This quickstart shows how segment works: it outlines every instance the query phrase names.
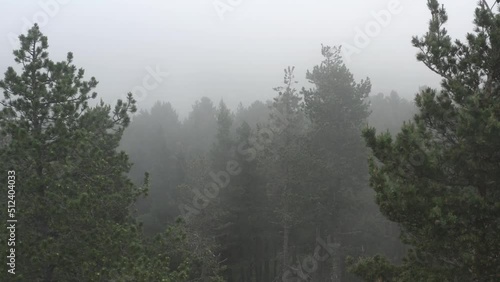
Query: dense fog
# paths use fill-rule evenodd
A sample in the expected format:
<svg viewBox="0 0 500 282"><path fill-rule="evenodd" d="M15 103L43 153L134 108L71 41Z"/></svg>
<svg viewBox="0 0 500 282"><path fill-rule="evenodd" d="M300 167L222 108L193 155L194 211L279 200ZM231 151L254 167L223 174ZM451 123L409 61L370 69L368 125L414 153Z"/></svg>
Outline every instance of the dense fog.
<svg viewBox="0 0 500 282"><path fill-rule="evenodd" d="M186 117L193 101L205 96L215 101L222 99L234 110L241 101L247 107L255 100L265 101L273 97L272 89L282 77L282 69L289 65L296 66L298 83L306 85L305 72L320 60L320 45L352 45L354 54L350 56L349 67L357 78L371 77L373 85L373 94L395 90L410 101L422 85L439 86L439 78L414 59L416 51L410 44L411 37L426 32L428 17L425 1L394 1L396 8L390 19L378 21L374 15L388 10L391 0L363 1L285 1L208 0L172 1L59 1L54 3L64 3L52 8L53 1L24 1L2 0L0 35L0 45L3 51L0 55L0 70L10 65L14 39L36 22L40 23L45 34L50 38L51 52L55 59L62 59L69 50L75 53L75 62L100 81L97 91L108 104L127 93L142 85L148 73L147 68L158 69L169 74L139 100L138 107L148 109L158 100L170 102L179 112L179 116ZM460 1L442 0L452 16L447 26L452 36L462 39L467 31L472 29L473 12L476 1ZM369 36L366 43L355 37L368 28L373 29L374 36ZM381 29L369 26L374 21Z"/></svg>
<svg viewBox="0 0 500 282"><path fill-rule="evenodd" d="M0 0L0 91L0 128L1 216L6 225L0 233L0 244L5 250L0 281L132 281L203 282L349 281L391 282L436 281L498 281L500 277L500 71L500 1L402 0L349 1L223 0L86 1L58 0L22 1Z"/></svg>

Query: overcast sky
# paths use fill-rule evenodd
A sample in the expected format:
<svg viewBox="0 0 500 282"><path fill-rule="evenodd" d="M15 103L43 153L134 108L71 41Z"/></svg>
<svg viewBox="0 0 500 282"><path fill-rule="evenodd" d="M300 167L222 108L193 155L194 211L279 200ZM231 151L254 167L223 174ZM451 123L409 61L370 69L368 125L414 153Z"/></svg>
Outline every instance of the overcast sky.
<svg viewBox="0 0 500 282"><path fill-rule="evenodd" d="M408 98L413 97L420 85L438 86L440 79L415 60L416 49L411 46L411 36L426 33L429 16L425 0L241 0L41 0L0 0L0 71L4 73L7 67L14 64L12 53L13 39L33 23L38 21L43 33L49 37L49 53L54 60L63 60L68 51L73 51L76 65L85 69L88 77L95 76L99 82L98 93L108 103L131 91L138 93L148 87L140 100L139 107L148 108L157 100L170 101L183 117L196 99L206 95L217 103L221 98L234 109L240 101L246 106L257 99L266 101L275 95L272 88L282 83L283 69L287 66L296 66L296 79L304 85L306 71L321 61L320 44L352 46L347 64L357 80L369 76L373 83L372 95L381 92L388 93L393 89ZM449 13L448 30L453 37L463 39L466 33L472 30L473 11L477 0L442 0ZM359 40L359 30L368 30L370 34L364 42ZM156 80L148 74L156 68L160 73ZM378 21L374 15L391 14L390 19L382 16Z"/></svg>

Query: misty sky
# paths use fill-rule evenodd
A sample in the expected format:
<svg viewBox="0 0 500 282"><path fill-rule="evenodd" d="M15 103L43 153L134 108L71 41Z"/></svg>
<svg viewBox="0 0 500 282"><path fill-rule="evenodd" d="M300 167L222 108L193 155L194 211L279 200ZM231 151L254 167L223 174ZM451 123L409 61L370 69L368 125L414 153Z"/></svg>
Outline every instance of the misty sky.
<svg viewBox="0 0 500 282"><path fill-rule="evenodd" d="M84 0L0 0L0 70L3 74L7 67L14 64L12 53L12 37L20 34L35 21L39 23L44 34L48 36L51 59L63 60L69 50L74 53L76 65L85 69L87 77L95 76L99 81L98 93L108 104L141 85L148 76L147 68L168 72L169 76L156 86L153 79L146 80L152 85L144 99L140 99L139 108L148 108L157 100L170 101L183 117L195 100L207 95L217 103L222 98L233 110L241 100L245 106L257 99L266 101L275 95L272 88L282 84L283 70L287 65L296 66L296 79L304 86L306 70L321 62L320 44L334 45L347 44L355 47L356 28L364 30L370 22L375 21L373 13L388 9L389 0L352 0L348 1L326 0L138 0ZM425 33L430 16L424 0L399 0L401 12L392 15L388 25L381 28L379 33L369 38L369 44L351 56L348 65L357 80L369 76L373 83L372 95L380 92L389 93L392 88L405 97L411 98L421 85L439 86L439 78L415 60L416 49L411 46L411 36ZM477 0L441 0L448 10L449 18L448 30L453 37L463 39L466 33L472 30L473 11ZM229 11L216 10L214 3L222 10L225 5L233 5Z"/></svg>

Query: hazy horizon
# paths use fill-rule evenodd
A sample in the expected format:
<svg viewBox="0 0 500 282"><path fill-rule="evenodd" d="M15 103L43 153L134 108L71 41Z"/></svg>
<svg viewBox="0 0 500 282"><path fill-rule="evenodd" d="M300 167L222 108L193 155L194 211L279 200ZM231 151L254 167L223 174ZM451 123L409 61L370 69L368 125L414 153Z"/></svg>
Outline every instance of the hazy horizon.
<svg viewBox="0 0 500 282"><path fill-rule="evenodd" d="M271 3L261 0L252 1L240 0L146 1L84 1L58 0L26 1L0 0L0 15L4 24L0 26L1 39L0 68L3 74L7 67L15 64L12 57L13 39L35 23L39 23L42 31L49 39L49 55L55 60L63 60L69 51L74 52L74 64L86 70L86 77L95 76L100 83L97 89L99 96L109 103L142 85L148 74L147 68L169 73L168 77L147 81L152 85L138 105L142 109L148 109L158 100L170 102L183 118L189 110L194 101L206 95L216 103L222 98L234 110L240 102L247 106L254 101L271 99L275 94L272 88L282 84L283 69L288 66L296 66L295 75L301 86L306 85L305 72L321 61L321 45L355 45L357 29L365 30L370 23L375 21L374 14L388 9L388 5L399 4L397 14L393 14L388 22L375 36L369 37L369 44L351 57L347 64L357 80L370 77L373 86L371 95L381 92L388 94L392 89L410 100L422 84L438 88L440 79L415 59L416 50L410 43L412 35L423 35L427 29L430 16L425 1L392 0L360 1L290 1L278 0ZM449 16L448 30L452 37L462 39L464 34L472 30L473 11L477 1L447 1L441 1L446 6Z"/></svg>

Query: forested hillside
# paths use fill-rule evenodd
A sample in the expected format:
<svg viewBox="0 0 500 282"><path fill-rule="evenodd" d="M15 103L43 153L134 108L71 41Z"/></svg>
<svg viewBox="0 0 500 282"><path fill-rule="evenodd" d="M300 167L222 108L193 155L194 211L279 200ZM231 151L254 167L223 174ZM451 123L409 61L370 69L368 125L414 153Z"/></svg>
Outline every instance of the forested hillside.
<svg viewBox="0 0 500 282"><path fill-rule="evenodd" d="M183 117L168 101L159 101L149 109L138 110L133 94L111 106L98 99L96 79L74 64L71 51L62 62L51 60L48 39L37 24L19 38L21 47L13 52L14 62L0 82L3 95L0 114L0 166L2 174L2 218L8 225L0 233L0 245L6 246L7 263L2 263L0 281L170 281L175 282L374 281L500 281L500 42L500 13L481 0L475 12L475 30L467 35L465 41L453 40L444 28L449 16L437 0L428 0L431 17L427 33L410 41L418 52L416 59L443 79L439 90L423 86L414 93L372 93L372 81L355 75L344 60L341 46L317 45L322 58L303 74L286 65L271 97L230 109L223 100L214 101L204 96L192 102L192 110ZM416 94L414 101L403 98Z"/></svg>

